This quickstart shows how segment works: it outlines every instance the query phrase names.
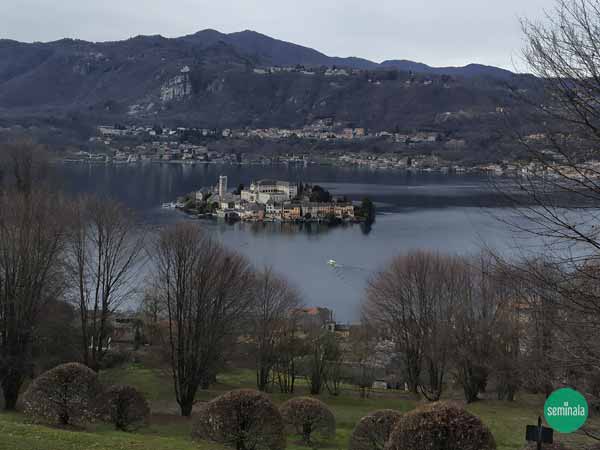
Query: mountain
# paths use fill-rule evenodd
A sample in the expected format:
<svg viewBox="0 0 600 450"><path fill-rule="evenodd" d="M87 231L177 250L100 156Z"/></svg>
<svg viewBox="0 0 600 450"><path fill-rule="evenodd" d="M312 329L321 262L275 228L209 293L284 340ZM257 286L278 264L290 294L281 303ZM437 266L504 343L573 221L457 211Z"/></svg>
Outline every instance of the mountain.
<svg viewBox="0 0 600 450"><path fill-rule="evenodd" d="M507 70L492 66L477 64L471 64L461 67L432 67L425 64L406 60L389 60L381 62L380 67L393 68L403 71L410 71L415 73L419 73L465 77L470 78L484 76L502 80L510 80L514 78L515 74Z"/></svg>
<svg viewBox="0 0 600 450"><path fill-rule="evenodd" d="M505 80L512 78L514 74L507 70L491 66L472 64L462 67L432 67L425 64L406 60L388 60L379 64L362 58L354 57L331 57L310 48L280 40L249 30L228 34L224 34L211 29L201 31L195 34L178 38L182 41L201 46L208 46L220 41L224 42L238 49L245 54L275 65L285 66L299 64L311 67L320 66L337 66L361 69L394 68L398 70L419 73L468 77L487 76Z"/></svg>
<svg viewBox="0 0 600 450"><path fill-rule="evenodd" d="M282 66L287 66L299 64L310 67L327 66L341 66L359 69L376 69L379 64L361 58L351 57L347 58L331 57L310 48L276 39L250 30L228 34L223 34L213 30L203 30L193 35L182 37L180 40L197 45L207 46L219 41L225 42L239 50L243 53L268 64Z"/></svg>
<svg viewBox="0 0 600 450"><path fill-rule="evenodd" d="M459 68L436 68L409 61L387 61L380 64L359 58L330 57L313 49L275 39L252 31L224 34L214 30L205 30L184 37L140 36L122 41L96 43L70 39L44 43L24 43L0 39L0 119L9 120L16 117L46 116L53 117L83 115L93 121L115 121L166 122L207 126L236 127L302 126L320 118L333 118L338 122L379 129L418 129L437 127L442 123L464 128L464 122L489 121L500 107L513 107L511 83L521 88L525 78L502 69L474 64Z"/></svg>

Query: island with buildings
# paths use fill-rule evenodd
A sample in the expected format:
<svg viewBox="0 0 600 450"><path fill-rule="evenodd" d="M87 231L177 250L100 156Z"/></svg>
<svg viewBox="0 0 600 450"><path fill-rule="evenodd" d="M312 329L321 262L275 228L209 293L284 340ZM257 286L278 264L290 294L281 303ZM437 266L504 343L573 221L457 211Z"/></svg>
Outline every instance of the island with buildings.
<svg viewBox="0 0 600 450"><path fill-rule="evenodd" d="M317 185L265 179L252 182L247 188L240 184L235 190L229 190L227 176L221 175L215 187L201 189L178 199L177 202L163 205L163 207L180 209L189 214L200 217L216 217L231 221L268 222L315 222L331 224L354 223L365 222L370 224L374 221L375 211L372 201L366 197L358 206L344 197L333 197L330 192Z"/></svg>

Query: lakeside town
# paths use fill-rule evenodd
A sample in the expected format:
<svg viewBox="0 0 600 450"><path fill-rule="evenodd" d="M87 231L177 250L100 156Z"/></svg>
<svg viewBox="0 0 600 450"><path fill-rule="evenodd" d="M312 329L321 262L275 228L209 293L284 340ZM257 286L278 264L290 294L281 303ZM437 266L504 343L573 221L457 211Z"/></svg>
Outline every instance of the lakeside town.
<svg viewBox="0 0 600 450"><path fill-rule="evenodd" d="M320 120L300 129L283 129L279 128L234 130L228 129L184 128L169 128L141 126L101 126L97 128L98 135L89 139L94 151L81 149L69 152L61 161L68 163L120 164L136 164L151 163L196 165L201 164L248 165L330 165L338 167L352 167L373 170L397 170L413 172L458 173L482 173L497 176L526 177L531 175L553 177L567 175L576 178L582 176L595 178L600 171L600 159L590 159L582 162L581 167L586 167L586 174L566 173L569 169L565 156L551 149L539 150L545 162L537 160L505 160L475 164L446 160L436 148L447 150L464 148L467 144L465 140L445 140L439 133L422 131L409 134L383 131L370 134L365 128L342 128L328 120ZM347 149L312 150L285 152L240 151L232 149L224 149L214 143L235 139L245 140L256 139L276 142L291 138L298 139L354 143L380 141L399 143L410 149L410 153L391 151L372 151L365 147ZM539 145L547 138L542 132L523 137L525 144L531 146ZM192 141L203 141L202 145Z"/></svg>
<svg viewBox="0 0 600 450"><path fill-rule="evenodd" d="M242 184L230 192L227 176L221 175L215 187L202 189L180 198L175 202L162 204L163 208L175 208L200 218L215 217L222 218L228 221L269 222L318 222L332 225L364 222L372 225L375 215L375 208L370 198L364 198L360 205L356 206L345 197L334 198L331 193L319 186L300 183L296 184L288 181L263 179L251 183L247 190Z"/></svg>

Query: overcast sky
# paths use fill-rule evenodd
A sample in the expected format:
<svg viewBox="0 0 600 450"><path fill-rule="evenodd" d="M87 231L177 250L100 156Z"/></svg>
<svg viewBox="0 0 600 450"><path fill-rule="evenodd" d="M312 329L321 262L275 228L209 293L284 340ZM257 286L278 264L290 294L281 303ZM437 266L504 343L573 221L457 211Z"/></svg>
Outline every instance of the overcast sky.
<svg viewBox="0 0 600 450"><path fill-rule="evenodd" d="M141 34L160 34L167 37L179 36L210 28L229 33L249 29L280 39L311 47L332 56L359 56L379 62L386 59L410 59L436 66L459 65L475 62L514 69L523 44L519 23L519 17L541 18L544 10L552 9L555 0L387 0L381 1L349 0L330 1L326 0L105 0L0 0L0 38L24 41L48 41L68 37L94 41L118 40Z"/></svg>

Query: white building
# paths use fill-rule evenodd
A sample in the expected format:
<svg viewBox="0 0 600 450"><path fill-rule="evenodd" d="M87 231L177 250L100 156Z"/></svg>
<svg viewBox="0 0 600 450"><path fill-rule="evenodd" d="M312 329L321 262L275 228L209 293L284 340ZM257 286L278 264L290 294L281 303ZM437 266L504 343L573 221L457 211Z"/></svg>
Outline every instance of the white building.
<svg viewBox="0 0 600 450"><path fill-rule="evenodd" d="M298 190L298 185L284 181L266 180L260 180L251 184L248 190L243 190L241 193L242 199L251 203L258 203L265 204L269 202L269 201L278 203L288 201L293 199L297 196Z"/></svg>

